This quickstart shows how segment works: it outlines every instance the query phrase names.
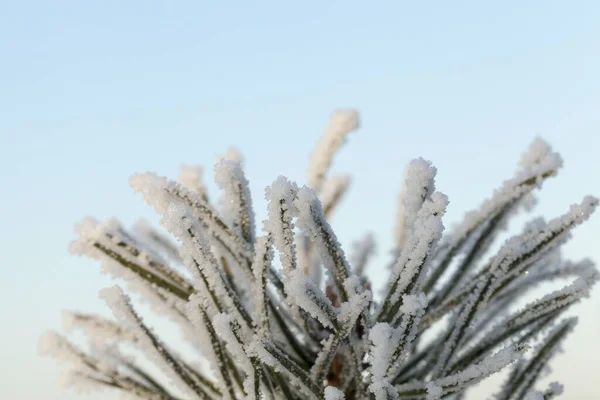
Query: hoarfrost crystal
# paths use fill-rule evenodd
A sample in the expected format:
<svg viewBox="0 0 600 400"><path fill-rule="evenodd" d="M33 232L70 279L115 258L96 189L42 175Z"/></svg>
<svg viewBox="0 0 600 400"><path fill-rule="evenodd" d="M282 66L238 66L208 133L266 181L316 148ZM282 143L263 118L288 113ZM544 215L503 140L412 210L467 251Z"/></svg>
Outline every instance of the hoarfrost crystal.
<svg viewBox="0 0 600 400"><path fill-rule="evenodd" d="M350 176L329 174L335 154L359 125L358 113L352 109L334 112L310 159L305 187L279 175L265 190L268 211L257 232L251 192L240 153L233 148L218 158L213 170L221 196L209 196L200 166L182 165L177 182L150 172L131 176L129 185L160 214L163 231L142 220L130 231L114 218L104 223L88 217L78 224L70 252L100 260L102 271L123 282L158 314L172 320L208 369L191 362L188 353L180 354L144 321L132 299L118 285L100 292L115 318L77 312L65 313L65 330L79 329L92 340L89 352L51 331L40 340L40 352L70 366L63 381L81 390L117 389L127 398L166 400L277 400L290 399L363 400L464 398L473 385L502 370L508 370L508 378L494 396L500 400L557 398L564 390L556 381L545 388L535 387L538 379L578 320L562 317L571 306L586 297L600 275L590 259L574 262L564 259L561 248L572 236L573 229L588 219L598 206L598 199L589 195L553 220L535 218L492 252L502 232L516 212L531 211L535 192L562 167L562 158L545 142L537 137L519 162L516 172L447 233L443 220L449 200L436 186L437 168L421 157L410 162L401 183L389 268L374 264L375 236L369 232L354 243L349 259L336 233L334 213L349 189ZM532 287L566 278L570 284L525 304L520 300ZM380 301L373 300L370 274L389 273ZM161 379L133 357L130 350L142 351L168 380ZM367 205L357 212L369 212L371 205Z"/></svg>

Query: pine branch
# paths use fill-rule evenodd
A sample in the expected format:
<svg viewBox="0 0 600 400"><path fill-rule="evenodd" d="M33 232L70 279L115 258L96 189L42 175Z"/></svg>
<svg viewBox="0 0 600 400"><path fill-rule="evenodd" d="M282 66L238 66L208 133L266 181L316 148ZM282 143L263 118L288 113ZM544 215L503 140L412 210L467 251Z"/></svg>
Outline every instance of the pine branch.
<svg viewBox="0 0 600 400"><path fill-rule="evenodd" d="M562 167L562 159L545 142L536 139L522 158L517 173L443 237L447 197L435 189L436 168L428 161L419 158L409 163L398 200L392 264L388 268L371 265L375 247L372 233L356 243L348 261L331 217L348 191L350 179L348 175L328 175L335 154L359 123L356 111L341 110L333 114L324 135L315 148L310 161L307 186L300 187L281 175L265 191L268 215L262 226L263 234L257 233L250 184L244 174L241 155L233 148L215 164L215 180L222 193L218 208L210 204L201 166L183 166L177 182L149 173L133 176L129 183L160 215L166 234L141 221L130 234L116 219L103 223L88 218L76 227L77 237L70 252L99 260L103 271L126 282L127 288L149 301L153 312L174 322L211 373L205 374L148 327L118 286L101 292L117 320L78 312L65 314L65 329L78 328L90 338L91 351L83 351L58 334L47 334L42 341L43 352L70 363L69 383L97 389L110 388L138 398L162 400L216 399L237 400L263 400L464 399L470 387L498 371L509 369L509 378L498 394L498 399L550 399L562 393L562 387L556 383L541 391L534 388L540 373L574 324L574 319L555 322L600 279L600 274L589 260L576 263L563 259L561 250L575 227L587 220L599 203L590 196L561 216L548 222L535 217L485 261L515 213L532 208L534 191ZM571 284L522 306L522 299L532 288L563 278L576 278ZM367 267L376 274L388 271L381 303L373 302ZM150 373L123 351L144 352L168 380ZM527 359L524 354L530 344L542 340Z"/></svg>

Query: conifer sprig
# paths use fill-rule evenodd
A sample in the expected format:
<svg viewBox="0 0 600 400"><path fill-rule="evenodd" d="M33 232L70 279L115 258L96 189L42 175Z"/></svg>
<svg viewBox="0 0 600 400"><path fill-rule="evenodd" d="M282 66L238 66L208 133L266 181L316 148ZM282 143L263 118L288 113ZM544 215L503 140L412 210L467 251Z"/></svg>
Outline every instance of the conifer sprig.
<svg viewBox="0 0 600 400"><path fill-rule="evenodd" d="M223 195L213 204L202 178L203 167L183 166L177 182L151 173L133 175L129 183L159 214L168 234L141 220L130 232L114 219L104 223L88 218L75 229L79 236L71 246L71 252L101 260L103 271L128 283L128 291L138 293L159 314L175 322L204 361L206 369L194 366L145 323L127 294L118 286L101 291L117 320L79 312L65 314L66 329L81 329L91 340L90 351L83 350L58 333L46 333L41 343L41 351L69 364L67 383L85 388L118 390L134 398L167 400L316 399L463 399L469 388L494 373L510 368L509 378L496 395L498 399L552 399L564 391L557 382L542 390L535 389L536 380L576 322L575 318L560 319L571 306L585 297L600 275L590 260L575 263L562 259L561 248L576 227L587 220L599 203L590 195L560 216L547 222L536 218L503 244L495 255L490 251L515 214L530 210L535 191L562 167L562 158L545 142L537 138L523 156L514 175L476 209L467 213L463 221L446 233L443 219L449 199L435 187L436 168L428 161L416 158L407 167L398 203L392 261L388 272L371 265L376 243L371 233L356 242L349 258L338 241L331 218L349 188L350 177L328 175L335 154L360 123L355 110L335 111L310 160L306 187L280 176L266 189L267 219L257 227L250 188L239 153L232 150L215 164L215 179ZM532 287L567 277L572 283L525 305L518 300ZM368 271L390 273L381 298L374 297ZM155 376L129 355L129 351L143 351L165 376Z"/></svg>

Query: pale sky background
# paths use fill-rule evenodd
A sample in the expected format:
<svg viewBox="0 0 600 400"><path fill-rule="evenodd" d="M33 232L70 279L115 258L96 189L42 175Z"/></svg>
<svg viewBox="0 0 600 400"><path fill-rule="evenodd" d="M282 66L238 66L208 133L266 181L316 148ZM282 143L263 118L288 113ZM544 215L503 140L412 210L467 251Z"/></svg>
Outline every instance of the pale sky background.
<svg viewBox="0 0 600 400"><path fill-rule="evenodd" d="M405 163L418 155L433 161L439 170L437 187L451 198L447 226L478 204L513 173L518 157L536 134L545 137L565 157L565 169L544 187L537 212L549 217L560 214L586 194L600 194L600 2L594 1L415 2L307 1L204 2L200 1L6 1L0 2L0 236L0 277L0 398L66 400L82 398L59 388L59 369L52 360L37 357L38 338L45 329L61 329L61 310L71 308L108 314L96 293L111 282L99 273L99 263L67 254L68 243L74 238L72 226L87 214L103 219L116 215L129 227L141 216L157 222L154 212L127 186L128 175L149 170L175 177L181 163L201 163L211 172L214 158L233 143L244 153L259 220L265 217L263 191L280 173L304 184L307 159L330 114L337 107L355 107L361 111L362 126L335 160L334 171L354 174L352 189L332 223L345 247L368 229L376 232L380 257L372 272L382 271L391 242L395 205ZM580 325L565 345L567 353L555 359L553 378L567 384L565 399L599 399L598 370L600 359L600 294L597 287L590 299L573 311L581 316ZM588 256L600 262L600 219L598 215L578 230L566 253L576 259ZM117 399L115 394L87 398Z"/></svg>

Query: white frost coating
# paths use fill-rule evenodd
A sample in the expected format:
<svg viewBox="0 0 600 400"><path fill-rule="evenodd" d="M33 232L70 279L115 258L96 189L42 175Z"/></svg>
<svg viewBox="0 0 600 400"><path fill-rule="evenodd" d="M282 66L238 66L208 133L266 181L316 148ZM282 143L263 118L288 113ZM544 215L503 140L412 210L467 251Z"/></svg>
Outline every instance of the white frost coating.
<svg viewBox="0 0 600 400"><path fill-rule="evenodd" d="M222 202L224 214L228 217L227 221L236 229L236 233L246 239L249 243L253 243L255 239L255 230L254 213L252 203L252 197L249 188L249 183L245 176L240 162L223 159L216 163L214 167L215 175L215 181L222 190L223 194Z"/></svg>
<svg viewBox="0 0 600 400"><path fill-rule="evenodd" d="M248 251L248 245L239 236L234 234L220 224L216 213L206 201L198 194L189 190L178 183L159 176L153 173L146 173L144 174L136 174L130 177L129 183L134 190L143 194L145 201L155 209L159 214L164 215L167 211L171 203L182 205L189 207L193 216L198 219L211 235L213 235L221 240L232 249L246 255Z"/></svg>
<svg viewBox="0 0 600 400"><path fill-rule="evenodd" d="M307 186L304 186L298 190L294 204L296 207L298 215L297 223L299 228L309 234L313 241L323 264L331 279L335 282L343 282L350 273L350 269L344 253L336 236L323 214L320 201L318 199L315 191Z"/></svg>
<svg viewBox="0 0 600 400"><path fill-rule="evenodd" d="M316 191L320 191L325 176L332 162L333 157L340 147L345 143L346 137L350 132L357 129L359 125L359 114L354 110L337 110L330 117L329 125L325 130L324 134L318 142L311 156L308 173L308 185Z"/></svg>
<svg viewBox="0 0 600 400"><path fill-rule="evenodd" d="M80 236L82 240L76 240L71 243L69 249L70 253L76 255L86 255L88 249L89 241L94 239L102 234L103 230L98 220L92 217L85 217L80 223L75 225L74 232Z"/></svg>
<svg viewBox="0 0 600 400"><path fill-rule="evenodd" d="M515 260L524 255L533 252L543 243L548 242L546 251L543 252L537 251L535 257L529 259L527 265L536 261L548 251L554 248L568 237L570 229L586 221L598 205L598 199L591 196L586 196L580 204L572 205L569 212L548 222L544 228L538 231L528 232L522 235L517 235L506 241L506 242L492 261L491 268L497 276L507 273L507 269ZM521 272L518 269L515 273Z"/></svg>
<svg viewBox="0 0 600 400"><path fill-rule="evenodd" d="M543 162L546 158L552 154L552 148L549 144L539 137L536 137L522 156L519 162L519 166L522 168L531 168Z"/></svg>
<svg viewBox="0 0 600 400"><path fill-rule="evenodd" d="M576 226L588 219L598 205L598 199L587 195L580 204L572 205L569 212L550 221L540 231L527 231L523 234L515 236L507 240L491 261L490 268L495 277L491 290L495 290L503 282L508 278L520 276L529 267L540 261L546 255L564 243L570 236L570 231ZM483 277L466 286L463 290L467 292L484 283L486 276ZM544 251L539 251L542 246Z"/></svg>
<svg viewBox="0 0 600 400"><path fill-rule="evenodd" d="M279 176L271 185L265 189L265 196L268 203L267 210L268 214L268 218L264 223L264 230L272 235L274 244L279 253L282 267L282 273L287 274L296 268L296 251L293 228L294 230L293 218L296 213L294 202L297 190L297 185L289 181L284 176Z"/></svg>
<svg viewBox="0 0 600 400"><path fill-rule="evenodd" d="M182 165L180 168L180 172L177 181L182 185L188 189L202 196L207 196L207 189L203 181L203 176L204 168L199 165Z"/></svg>
<svg viewBox="0 0 600 400"><path fill-rule="evenodd" d="M195 346L198 345L193 328L185 317L182 310L185 304L182 300L149 283L132 272L130 278L125 278L128 289L139 294L141 303L149 305L152 311L158 315L166 317L173 322L179 327L184 338Z"/></svg>
<svg viewBox="0 0 600 400"><path fill-rule="evenodd" d="M362 290L359 277L355 276L351 276L344 281L343 286L349 298L340 305L337 319L339 323L334 334L330 334L328 338L321 343L322 347L314 363L311 368L311 374L315 380L319 381L325 377L325 374L341 342L349 336L358 319L363 313L368 306L371 300L371 292Z"/></svg>
<svg viewBox="0 0 600 400"><path fill-rule="evenodd" d="M487 357L480 362L469 366L463 370L455 374L450 375L432 382L436 386L441 388L445 391L447 387L459 391L466 386L470 386L486 377L498 372L508 365L520 359L529 348L527 345L517 344L510 344L492 355ZM428 383L420 382L415 382L396 386L399 392L405 390L428 389Z"/></svg>
<svg viewBox="0 0 600 400"><path fill-rule="evenodd" d="M564 385L563 385L558 382L554 381L549 384L549 389L548 389L551 393L555 395L559 395L563 393L564 389Z"/></svg>
<svg viewBox="0 0 600 400"><path fill-rule="evenodd" d="M51 356L59 362L66 362L75 364L78 366L86 368L85 363L82 362L81 353L78 349L69 342L62 336L54 332L47 332L42 335L39 344L39 353L43 356Z"/></svg>
<svg viewBox="0 0 600 400"><path fill-rule="evenodd" d="M336 388L331 386L327 386L324 391L324 399L327 400L344 400L345 396L343 392Z"/></svg>
<svg viewBox="0 0 600 400"><path fill-rule="evenodd" d="M544 400L544 395L542 392L535 390L528 392L526 396L525 395L524 400Z"/></svg>
<svg viewBox="0 0 600 400"><path fill-rule="evenodd" d="M331 319L336 317L337 312L330 300L321 289L314 284L311 279L306 276L301 270L295 269L289 273L288 278L285 283L285 286L289 301L298 306L307 312L322 323L325 327L334 328L334 323Z"/></svg>
<svg viewBox="0 0 600 400"><path fill-rule="evenodd" d="M186 281L169 269L159 257L153 252L149 252L124 231L119 222L114 219L105 224L101 224L92 219L87 219L76 227L76 231L81 235L71 244L71 251L79 254L83 254L102 261L101 268L102 272L125 281L129 290L139 293L144 301L149 303L153 311L168 318L179 326L185 338L189 340L194 345L198 345L192 328L189 323L177 309L181 306L182 300L156 285L152 285L143 277L125 267L123 263L108 255L105 251L109 251L128 262L135 265L148 273L161 278L177 287L181 287L185 290L192 289ZM100 250L98 246L106 250Z"/></svg>
<svg viewBox="0 0 600 400"><path fill-rule="evenodd" d="M264 337L268 337L269 333L268 325L269 317L266 303L268 294L267 283L267 273L272 264L273 256L273 251L271 245L271 240L269 236L262 236L257 238L255 245L255 254L252 266L254 278L254 284L252 288L252 298L254 314L253 318L256 328L256 333Z"/></svg>
<svg viewBox="0 0 600 400"><path fill-rule="evenodd" d="M41 338L39 346L40 354L44 356L51 356L59 363L65 362L71 364L71 369L66 370L61 375L61 385L64 387L72 387L80 393L87 393L93 390L101 390L106 387L93 381L85 376L89 376L104 379L108 378L122 387L128 390L127 383L119 373L116 364L114 360L109 360L105 357L98 359L81 351L64 337L53 332L47 332Z"/></svg>
<svg viewBox="0 0 600 400"><path fill-rule="evenodd" d="M84 255L101 261L101 271L113 277L125 280L131 289L140 293L147 298L150 291L153 297L161 289L157 287L149 287L150 283L127 267L119 260L115 259L115 255L148 273L156 276L175 286L185 290L189 289L189 283L167 266L163 260L153 251L149 251L139 243L134 241L122 228L120 224L114 219L102 224L91 218L87 218L74 229L80 236L70 244L70 253L78 255ZM153 299L148 299L152 304L157 305Z"/></svg>
<svg viewBox="0 0 600 400"><path fill-rule="evenodd" d="M493 355L486 358L479 363L468 367L465 369L457 373L441 379L436 382L439 386L459 385L475 379L481 379L497 372L508 365L519 359L530 347L517 344L512 344L500 350Z"/></svg>
<svg viewBox="0 0 600 400"><path fill-rule="evenodd" d="M557 170L561 168L563 162L558 153L552 152L549 146L537 140L536 139L521 161L521 164L524 168L518 171L513 178L505 181L499 189L494 192L491 198L485 200L479 209L468 212L465 216L463 222L455 226L452 231L450 240L454 243L461 239L486 219L498 211L505 205L514 200L530 192L541 184L542 178L546 176L555 174ZM533 184L522 184L533 180Z"/></svg>
<svg viewBox="0 0 600 400"><path fill-rule="evenodd" d="M395 235L397 249L402 249L417 217L417 215L425 200L429 198L435 189L435 178L437 170L431 163L421 158L410 161L405 172L405 178L404 185L398 197L398 208L396 220Z"/></svg>
<svg viewBox="0 0 600 400"><path fill-rule="evenodd" d="M420 313L427 307L428 301L427 297L424 292L418 292L420 293L411 295L407 294L403 295L403 302L400 308L401 312L405 314L412 315L416 315Z"/></svg>
<svg viewBox="0 0 600 400"><path fill-rule="evenodd" d="M390 295L390 304L394 304L399 301L400 297L413 280L416 275L417 277L416 282L413 286L411 293L418 291L426 272L423 267L425 260L439 241L442 235L444 228L442 221L448 202L447 196L439 192L434 192L422 205L413 224L412 229L402 250L390 277L390 284L397 282L396 290Z"/></svg>
<svg viewBox="0 0 600 400"><path fill-rule="evenodd" d="M177 245L171 241L171 238L158 231L147 221L142 219L137 221L133 227L133 232L142 240L150 245L151 247L156 248L163 252L170 260L177 262L181 262Z"/></svg>
<svg viewBox="0 0 600 400"><path fill-rule="evenodd" d="M225 160L237 162L243 167L244 165L244 160L243 156L241 152L238 148L234 146L229 146L225 153L221 155L217 155L215 159L215 162L219 162L221 160Z"/></svg>
<svg viewBox="0 0 600 400"><path fill-rule="evenodd" d="M311 171L318 190L298 187L281 176L265 191L269 206L264 237L254 238L249 193L240 162L226 157L217 163L215 180L225 193L224 210L213 208L205 195L198 168L190 167L180 184L152 174L133 176L131 182L163 216L163 222L183 244L181 251L164 236L145 225L130 235L115 219L103 224L89 218L78 227L79 237L71 251L100 259L111 274L123 278L152 302L152 306L182 326L192 341L197 341L216 379L215 387L194 372L204 370L192 365L164 346L146 326L121 292L102 292L116 313L128 323L116 327L96 316L70 314L66 319L67 328L77 325L104 344L113 345L116 339L146 350L166 372L170 367L174 396L210 398L275 400L285 397L324 399L341 399L346 392L354 397L384 400L404 398L437 399L451 397L518 358L520 367L513 370L505 392L521 399L532 386L546 360L536 360L556 350L550 336L531 358L523 359L521 343L495 354L497 347L526 340L535 341L550 330L557 315L585 295L600 276L592 265L569 265L557 256L574 226L586 219L599 202L590 196L556 220L530 222L523 233L507 241L489 263L481 263L512 216L534 195L531 191L560 166L560 160L543 141L536 141L520 161L520 170L480 209L471 214L464 231L450 236L444 247L437 246L444 229L441 219L448 203L447 198L434 190L435 167L420 158L409 165L400 200L397 238L388 289L381 305L373 304L375 315L371 314L370 282L363 273L374 246L371 235L359 242L349 264L327 219L348 186L348 177L328 177L331 158L357 121L351 122L334 135L340 142L323 140L315 153ZM44 346L80 364L83 372L72 374L71 380L89 384L96 378L142 399L163 400L169 396L127 361L101 347L85 354L50 337ZM508 304L535 284L572 276L580 277L576 282L508 316ZM438 272L464 265L466 274L449 286L438 285L436 273L428 283L429 299L421 292L428 266L441 266ZM168 267L162 260L175 260L193 274L193 280ZM437 338L429 341L430 326L438 321L447 327ZM283 274L271 266L274 248L282 255ZM330 274L326 283L309 278L313 272L325 270ZM544 398L554 397L554 387L540 391ZM346 116L331 125L344 125ZM95 366L112 374L98 374ZM203 397L200 385L211 393ZM84 373L97 372L86 381ZM560 338L566 330L553 331Z"/></svg>
<svg viewBox="0 0 600 400"><path fill-rule="evenodd" d="M124 229L118 220L113 218L105 223L99 223L98 221L88 218L75 227L75 232L81 236L71 244L71 252L80 255L87 255L93 258L103 258L98 256L98 250L104 253L108 250L113 252L130 262L136 264L145 269L150 270L154 273L159 273L165 276L169 280L174 277L165 272L168 268L158 271L152 264L160 264L164 266L165 262L155 249L145 245L135 238Z"/></svg>
<svg viewBox="0 0 600 400"><path fill-rule="evenodd" d="M229 288L222 275L214 256L211 251L210 244L198 223L191 215L187 207L180 205L170 204L167 211L161 220L162 224L181 241L183 245L180 251L186 265L194 276L197 282L201 282L205 277L210 289L214 292L219 302L230 312L235 316L239 324L244 328L245 336L249 334L247 325L243 317L235 305L232 297L234 294Z"/></svg>
<svg viewBox="0 0 600 400"><path fill-rule="evenodd" d="M539 320L542 317L558 309L567 307L575 303L588 294L588 286L583 278L580 277L571 284L566 286L560 290L552 292L533 302L527 304L520 310L508 316L501 319L498 323L494 324L486 335L472 348L475 350L485 348L496 341L506 335L507 329L513 329L520 326L525 326L535 320Z"/></svg>
<svg viewBox="0 0 600 400"><path fill-rule="evenodd" d="M117 285L100 291L100 296L107 304L117 319L128 325L136 334L140 348L156 363L171 380L174 385L180 390L193 398L201 399L192 388L190 388L180 374L176 371L175 367L170 361L166 359L161 351L166 347L156 338L152 339L145 330L142 319L136 314L131 305L130 298Z"/></svg>
<svg viewBox="0 0 600 400"><path fill-rule="evenodd" d="M568 285L561 289L545 295L534 302L530 303L523 307L523 310L517 314L517 318L513 322L517 325L524 323L537 317L542 312L547 313L558 308L575 302L584 297L589 296L589 287L585 280L581 278L577 278L572 284ZM539 307L543 304L543 308Z"/></svg>
<svg viewBox="0 0 600 400"><path fill-rule="evenodd" d="M210 307L214 307L212 300L208 298L207 291L205 290L191 296L189 301L186 306L187 310L187 315L190 320L196 329L196 331L199 336L198 341L204 345L203 355L207 360L211 370L217 378L218 385L225 393L229 393L225 389L224 378L219 367L220 363L220 359L211 343L212 338L208 330L207 324L211 324L210 317L210 313L207 311Z"/></svg>
<svg viewBox="0 0 600 400"><path fill-rule="evenodd" d="M98 344L108 341L113 341L133 343L137 341L137 339L131 330L112 321L107 320L99 316L82 314L74 312L65 311L63 314L63 326L66 331L69 332L76 328L82 329L88 337L98 342Z"/></svg>
<svg viewBox="0 0 600 400"><path fill-rule="evenodd" d="M64 388L74 389L77 394L87 395L93 392L101 392L106 388L105 385L100 384L89 379L84 374L79 371L71 370L66 370L62 373L61 373L59 378L61 387ZM135 399L138 400L139 398Z"/></svg>
<svg viewBox="0 0 600 400"><path fill-rule="evenodd" d="M508 278L519 276L529 267L534 264L562 244L569 238L570 232L573 228L588 219L598 205L598 199L587 195L580 204L572 205L567 213L548 222L543 229L536 231L530 231L523 234L514 236L507 240L491 261L490 270L494 275L495 279L488 293L495 289ZM469 291L480 285L484 284L486 276L483 277L466 286L465 290Z"/></svg>
<svg viewBox="0 0 600 400"><path fill-rule="evenodd" d="M134 191L142 193L146 202L153 207L160 214L166 213L168 207L171 202L175 201L173 196L169 194L169 189L176 190L183 190L190 193L193 193L177 183L168 180L167 178L159 176L153 173L148 173L144 174L135 174L130 177L129 182L130 185ZM199 196L197 198L201 200Z"/></svg>
<svg viewBox="0 0 600 400"><path fill-rule="evenodd" d="M99 292L99 297L105 301L117 319L121 320L124 323L131 329L135 329L137 330L139 323L138 319L131 309L130 298L123 292L121 288L115 285L111 287L103 289Z"/></svg>
<svg viewBox="0 0 600 400"><path fill-rule="evenodd" d="M527 387L531 387L539 375L541 367L548 367L548 362L560 349L560 347L566 336L574 327L577 323L578 317L571 317L561 321L548 332L542 340L535 348L532 356L528 361L519 377L520 385L515 388L516 397L523 394Z"/></svg>
<svg viewBox="0 0 600 400"><path fill-rule="evenodd" d="M399 397L396 390L392 384L385 380L373 383L369 386L369 390L375 395L375 400L387 400L391 399L395 400L400 398Z"/></svg>
<svg viewBox="0 0 600 400"><path fill-rule="evenodd" d="M226 343L227 349L233 357L236 362L240 365L247 376L253 376L253 369L252 364L245 351L242 344L238 342L231 325L233 321L230 315L223 313L218 313L213 319L213 325L220 338Z"/></svg>
<svg viewBox="0 0 600 400"><path fill-rule="evenodd" d="M372 375L371 379L374 384L384 379L388 370L393 350L397 344L394 340L394 329L388 323L376 323L369 332L369 339L372 344L369 355L369 359L372 369L371 371Z"/></svg>
<svg viewBox="0 0 600 400"><path fill-rule="evenodd" d="M433 382L429 382L426 386L427 390L427 395L426 399L429 400L436 400L441 399L442 393L443 393L443 389L439 386L437 385Z"/></svg>
<svg viewBox="0 0 600 400"><path fill-rule="evenodd" d="M312 247L310 239L306 234L301 233L296 236L296 243L298 248L297 255L297 267L306 273L306 275L310 277L316 285L320 286L323 278L323 272L319 261Z"/></svg>
<svg viewBox="0 0 600 400"><path fill-rule="evenodd" d="M274 370L283 374L287 377L293 385L299 388L308 399L318 399L314 394L299 377L293 374L283 366L281 362L264 347L269 344L268 340L257 336L255 336L253 340L247 345L246 350L247 354L251 357L256 357L263 363L273 368Z"/></svg>
<svg viewBox="0 0 600 400"><path fill-rule="evenodd" d="M340 305L337 319L342 324L354 323L368 306L372 298L371 292L368 290L363 290L360 282L360 278L356 275L352 275L344 281L344 287L348 295L348 300Z"/></svg>

